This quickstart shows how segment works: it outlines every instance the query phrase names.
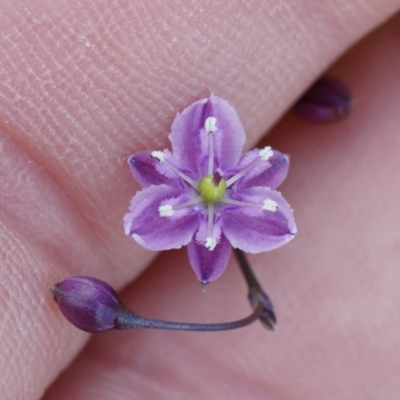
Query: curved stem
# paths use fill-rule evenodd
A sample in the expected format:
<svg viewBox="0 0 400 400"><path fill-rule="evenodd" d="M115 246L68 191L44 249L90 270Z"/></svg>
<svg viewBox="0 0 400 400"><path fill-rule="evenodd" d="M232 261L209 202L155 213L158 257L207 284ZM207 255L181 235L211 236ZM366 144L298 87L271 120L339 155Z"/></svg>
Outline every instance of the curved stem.
<svg viewBox="0 0 400 400"><path fill-rule="evenodd" d="M262 308L262 312L259 318L265 328L275 331L276 330L277 320L273 304L268 295L263 290L260 284L252 270L244 252L239 249L235 249L235 254L237 258L240 268L244 276L247 283L249 292L248 295L249 300L253 308L258 308L261 304Z"/></svg>
<svg viewBox="0 0 400 400"><path fill-rule="evenodd" d="M239 265L247 283L250 291L252 289L261 290L261 286L253 272L247 259L244 252L238 248L234 249Z"/></svg>
<svg viewBox="0 0 400 400"><path fill-rule="evenodd" d="M163 321L140 316L134 313L127 308L122 309L115 321L115 329L122 329L144 328L170 330L193 331L219 331L235 329L249 325L260 317L263 310L262 304L258 304L251 315L245 318L230 322L224 323L208 324L186 323Z"/></svg>

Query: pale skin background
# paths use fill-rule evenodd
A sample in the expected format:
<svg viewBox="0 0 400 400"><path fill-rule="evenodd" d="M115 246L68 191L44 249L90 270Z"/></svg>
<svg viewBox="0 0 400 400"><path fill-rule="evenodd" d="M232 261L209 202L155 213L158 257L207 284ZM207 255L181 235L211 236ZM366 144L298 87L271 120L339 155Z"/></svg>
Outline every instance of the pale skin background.
<svg viewBox="0 0 400 400"><path fill-rule="evenodd" d="M101 0L97 1L3 0L0 4L0 254L0 391L2 400L102 399L325 399L398 399L400 392L400 227L400 112L400 18L389 19L400 7L400 0L149 1ZM258 323L238 331L222 333L184 333L149 331L110 332L91 338L65 322L46 288L73 274L94 275L123 290L123 300L136 311L157 318L212 322L239 318L249 313L245 287L233 257L224 276L203 293L189 266L185 249L158 255L145 250L123 235L122 218L138 185L131 177L123 158L138 150L166 148L169 128L175 113L212 91L235 105L248 135L246 148L266 143L291 154L291 172L281 189L295 210L299 231L295 240L278 251L249 257L257 274L274 300L279 320L279 334L266 332ZM333 73L347 83L357 99L353 115L347 121L327 126L311 126L287 115L266 135L305 88L362 37L366 37L333 66Z"/></svg>

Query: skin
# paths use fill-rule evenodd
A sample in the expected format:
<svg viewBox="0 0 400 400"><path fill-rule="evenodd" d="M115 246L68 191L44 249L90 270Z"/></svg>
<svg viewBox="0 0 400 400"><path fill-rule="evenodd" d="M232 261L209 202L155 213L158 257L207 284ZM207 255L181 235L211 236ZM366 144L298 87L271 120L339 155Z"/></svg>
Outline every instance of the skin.
<svg viewBox="0 0 400 400"><path fill-rule="evenodd" d="M399 16L387 21L400 7L399 0L318 1L184 2L70 1L59 4L43 0L1 1L0 6L0 151L1 155L0 228L0 372L0 391L3 399L202 399L396 399L400 391L400 318L399 219L400 120L399 67ZM215 322L239 318L249 313L245 287L233 257L224 275L203 293L190 268L185 249L158 254L145 250L123 234L122 217L139 185L133 180L123 158L138 150L168 148L167 134L175 113L211 91L233 103L248 134L246 149L266 143L291 155L291 174L280 188L295 210L299 233L292 243L271 253L249 256L256 273L275 303L279 322L279 334L268 333L258 323L244 329L222 333L185 333L150 331L109 332L92 338L73 327L62 317L47 288L70 275L94 275L122 290L123 301L137 312L156 318L201 322ZM346 52L330 71L348 84L356 99L353 115L343 122L315 127L284 113L318 75Z"/></svg>

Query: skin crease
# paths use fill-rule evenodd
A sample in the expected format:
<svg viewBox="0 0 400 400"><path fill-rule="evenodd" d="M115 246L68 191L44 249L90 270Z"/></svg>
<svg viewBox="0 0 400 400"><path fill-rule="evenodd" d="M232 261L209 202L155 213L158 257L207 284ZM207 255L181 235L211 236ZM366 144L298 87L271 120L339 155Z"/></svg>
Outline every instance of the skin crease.
<svg viewBox="0 0 400 400"><path fill-rule="evenodd" d="M0 151L1 155L0 232L0 372L0 391L3 399L62 399L190 398L319 399L397 399L400 389L398 374L400 367L399 276L398 181L400 142L398 133L400 96L398 88L400 20L395 17L348 52L333 69L334 74L348 83L356 98L354 113L346 122L323 126L311 126L290 116L284 117L265 141L264 135L307 86L350 46L399 10L400 1L304 1L256 2L164 2L153 5L148 2L103 1L93 2L1 1L0 6ZM270 253L249 257L257 274L276 304L280 332L273 336L258 324L230 333L183 333L148 331L110 332L91 339L64 321L46 288L73 274L95 275L119 288L126 286L122 299L137 312L157 318L214 322L239 318L249 313L244 285L233 258L225 274L203 294L187 262L186 250L166 252L157 258L123 235L122 218L131 197L139 187L130 176L124 157L139 150L168 147L167 134L175 113L211 91L233 103L247 132L247 149L260 141L292 155L289 178L280 188L295 210L299 234L288 246Z"/></svg>

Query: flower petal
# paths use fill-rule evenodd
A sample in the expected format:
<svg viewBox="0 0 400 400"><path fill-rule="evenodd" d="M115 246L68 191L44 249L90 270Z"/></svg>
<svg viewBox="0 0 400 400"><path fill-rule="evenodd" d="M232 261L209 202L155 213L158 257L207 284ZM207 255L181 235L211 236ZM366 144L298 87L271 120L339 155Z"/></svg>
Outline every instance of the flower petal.
<svg viewBox="0 0 400 400"><path fill-rule="evenodd" d="M273 149L273 155L266 161L262 161L254 168L237 181L236 187L241 189L260 186L275 189L285 180L289 169L289 156ZM260 150L256 149L250 151L245 154L238 166L239 170L244 169L258 158Z"/></svg>
<svg viewBox="0 0 400 400"><path fill-rule="evenodd" d="M216 96L212 95L210 97L198 101L189 106L181 113L176 116L171 129L170 139L172 144L173 154L186 169L194 171L203 171L204 158L204 146L208 149L208 145L204 137L204 129L207 118L212 117L216 118L215 152L218 166L222 169L230 168L238 163L245 138L244 131L238 116L234 108L226 101Z"/></svg>
<svg viewBox="0 0 400 400"><path fill-rule="evenodd" d="M165 205L167 200L170 204L177 204L190 200L191 196L188 192L176 187L164 185L154 185L144 189L136 194L131 201L130 211L124 218L125 233L135 239L139 244L148 249L153 250L163 250L179 248L184 245L188 244L192 238L199 225L197 213L193 208L189 207L183 208L174 212L173 216L160 216L159 209L160 205Z"/></svg>
<svg viewBox="0 0 400 400"><path fill-rule="evenodd" d="M202 245L198 244L196 240L191 241L188 246L188 254L191 265L198 279L203 283L207 283L215 280L221 276L227 266L230 256L232 247L226 237L222 234L216 247L211 251Z"/></svg>
<svg viewBox="0 0 400 400"><path fill-rule="evenodd" d="M135 178L143 187L147 187L151 185L170 184L173 180L169 178L162 174L157 170L156 165L159 161L151 156L151 151L141 151L133 155L128 158L128 162L131 172Z"/></svg>
<svg viewBox="0 0 400 400"><path fill-rule="evenodd" d="M251 206L226 205L222 217L222 230L234 248L235 247L251 253L257 253L272 250L283 245L292 239L296 232L296 226L294 221L293 212L289 205L280 193L267 188L257 187L243 190L239 193L230 193L233 200L255 204ZM277 206L276 211L266 210L261 207L265 201L269 201Z"/></svg>

